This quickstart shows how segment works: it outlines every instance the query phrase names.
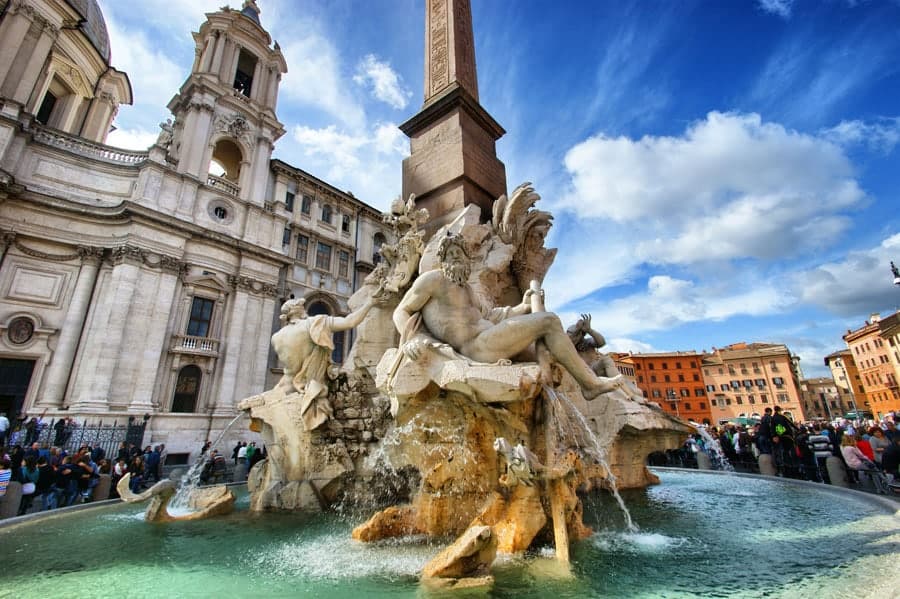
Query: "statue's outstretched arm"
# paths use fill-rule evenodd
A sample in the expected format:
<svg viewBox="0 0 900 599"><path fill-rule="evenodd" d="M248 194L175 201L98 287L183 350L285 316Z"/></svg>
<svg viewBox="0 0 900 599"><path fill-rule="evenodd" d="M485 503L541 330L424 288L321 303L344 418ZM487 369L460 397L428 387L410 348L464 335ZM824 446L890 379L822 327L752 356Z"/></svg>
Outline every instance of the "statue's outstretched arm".
<svg viewBox="0 0 900 599"><path fill-rule="evenodd" d="M344 317L333 317L331 320L331 327L333 331L345 331L356 327L361 323L368 312L375 302L374 298L370 297L360 308Z"/></svg>

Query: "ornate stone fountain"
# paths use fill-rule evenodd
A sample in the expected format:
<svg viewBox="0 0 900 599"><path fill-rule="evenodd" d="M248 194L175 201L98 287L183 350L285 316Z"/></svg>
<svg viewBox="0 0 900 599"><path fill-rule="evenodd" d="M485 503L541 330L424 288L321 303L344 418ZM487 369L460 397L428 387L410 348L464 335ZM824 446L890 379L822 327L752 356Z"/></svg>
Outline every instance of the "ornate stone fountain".
<svg viewBox="0 0 900 599"><path fill-rule="evenodd" d="M655 480L643 464L649 452L678 446L689 429L644 400L621 376L598 376L591 368L591 357L580 355L555 314L544 311L541 282L556 252L542 246L553 217L534 207L539 197L527 183L496 202L490 222L481 222L479 207L470 204L428 238L421 227L428 215L411 200L395 203L386 221L393 223L396 242L383 247L383 261L351 300L352 311L347 317L305 316L302 301L290 300L282 309L283 328L273 336L273 345L284 368L284 377L274 388L240 403L264 438L270 456L250 473L251 507L256 510L326 508L339 500L354 502L353 488L368 487L380 470L412 474L412 492L379 511L353 532L354 538L366 542L404 535L459 536L457 544L425 569L426 576L453 580L474 578L483 581L496 552L521 553L537 541L553 540L558 558L567 562L569 542L592 532L582 522L582 504L577 493L598 486L643 486ZM358 327L359 338L342 372L329 363L331 332ZM335 422L337 405L370 415L362 420L367 443L361 448L342 434L347 421Z"/></svg>

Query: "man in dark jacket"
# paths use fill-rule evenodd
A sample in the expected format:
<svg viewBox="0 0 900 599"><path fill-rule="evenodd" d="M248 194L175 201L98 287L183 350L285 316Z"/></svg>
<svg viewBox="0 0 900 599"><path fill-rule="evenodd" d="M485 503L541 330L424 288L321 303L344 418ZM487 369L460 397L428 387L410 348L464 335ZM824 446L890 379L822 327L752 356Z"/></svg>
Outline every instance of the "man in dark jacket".
<svg viewBox="0 0 900 599"><path fill-rule="evenodd" d="M882 468L888 476L892 483L896 483L900 482L900 435L895 436L891 445L886 448L882 455Z"/></svg>
<svg viewBox="0 0 900 599"><path fill-rule="evenodd" d="M782 414L781 406L775 406L771 422L772 439L776 466L781 476L793 477L797 475L795 448L796 428L792 422Z"/></svg>

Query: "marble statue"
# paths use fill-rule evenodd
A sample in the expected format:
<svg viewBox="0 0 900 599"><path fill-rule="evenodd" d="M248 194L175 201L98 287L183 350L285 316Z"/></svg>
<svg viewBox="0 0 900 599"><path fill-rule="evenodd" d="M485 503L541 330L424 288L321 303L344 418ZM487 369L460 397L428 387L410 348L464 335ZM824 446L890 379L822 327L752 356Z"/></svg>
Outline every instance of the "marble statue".
<svg viewBox="0 0 900 599"><path fill-rule="evenodd" d="M160 132L155 143L164 149L168 150L173 140L174 134L174 127L172 119L167 119L166 121L159 124Z"/></svg>
<svg viewBox="0 0 900 599"><path fill-rule="evenodd" d="M300 393L300 410L306 430L310 431L319 427L331 417L333 413L327 394L328 387L326 379L334 346L332 333L349 330L359 325L376 300L372 298L355 311L344 317L338 317L327 315L307 316L304 306L305 299L289 299L282 307L280 317L283 327L272 336L272 345L284 370L284 374L274 390L285 394Z"/></svg>
<svg viewBox="0 0 900 599"><path fill-rule="evenodd" d="M116 489L122 500L127 503L139 503L150 500L145 515L145 520L151 522L164 522L205 519L209 517L232 513L236 497L225 485L218 485L191 489L188 503L192 511L175 515L170 514L167 510L169 503L175 494L177 485L174 481L168 479L158 482L148 489L140 493L135 493L130 490L131 473L126 473L117 484Z"/></svg>
<svg viewBox="0 0 900 599"><path fill-rule="evenodd" d="M614 361L606 354L598 350L606 345L605 338L598 332L591 328L591 314L582 314L580 319L573 325L567 329L567 334L581 357L591 368L593 372L599 376L615 376L618 372Z"/></svg>
<svg viewBox="0 0 900 599"><path fill-rule="evenodd" d="M558 317L550 312L533 313L530 298L536 292L529 288L525 292L521 303L515 306L485 309L478 306L468 282L471 266L464 238L449 232L441 241L439 249L440 269L420 274L403 298L393 314L393 321L401 335L402 352L414 362L433 341L446 344L461 355L474 361L490 363L508 360L528 349L537 340L543 341L551 355L580 384L586 400L624 385L623 376L598 377L583 362L563 329Z"/></svg>

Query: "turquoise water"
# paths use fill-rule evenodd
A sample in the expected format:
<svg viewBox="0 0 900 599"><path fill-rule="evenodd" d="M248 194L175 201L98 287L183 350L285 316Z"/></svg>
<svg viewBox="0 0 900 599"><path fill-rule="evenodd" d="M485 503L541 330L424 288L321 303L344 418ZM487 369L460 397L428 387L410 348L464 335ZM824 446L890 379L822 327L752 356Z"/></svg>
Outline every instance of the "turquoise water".
<svg viewBox="0 0 900 599"><path fill-rule="evenodd" d="M641 532L626 533L623 518L611 497L602 494L586 501L587 518L597 533L572 547L573 578L556 577L551 547L540 548L531 556L499 559L494 567L495 587L484 596L505 598L636 597L785 597L892 596L900 565L900 518L857 498L772 481L696 473L663 472L661 486L622 493ZM418 572L444 545L417 539L375 544L356 543L349 533L362 518L248 513L246 496L241 498L235 514L207 521L160 524L144 523L142 506L124 505L57 517L0 530L3 560L0 575L0 597L329 597L429 597L418 585Z"/></svg>

